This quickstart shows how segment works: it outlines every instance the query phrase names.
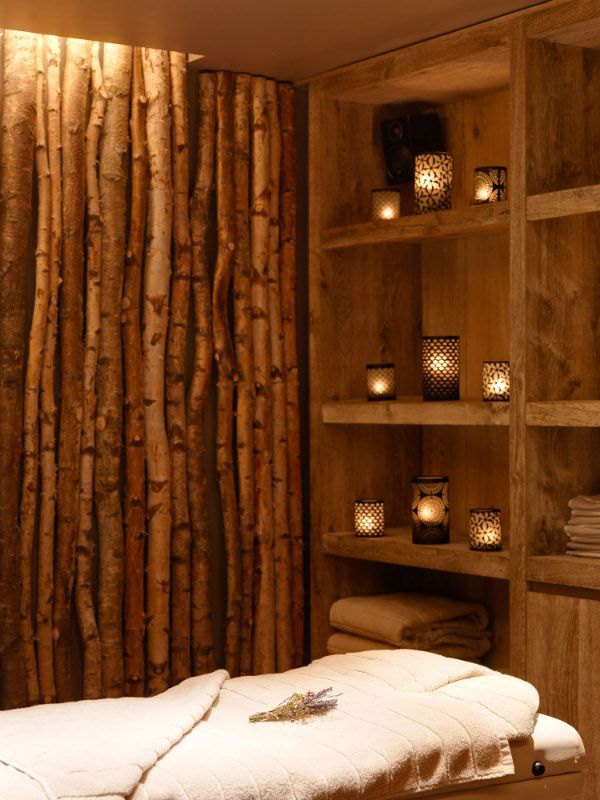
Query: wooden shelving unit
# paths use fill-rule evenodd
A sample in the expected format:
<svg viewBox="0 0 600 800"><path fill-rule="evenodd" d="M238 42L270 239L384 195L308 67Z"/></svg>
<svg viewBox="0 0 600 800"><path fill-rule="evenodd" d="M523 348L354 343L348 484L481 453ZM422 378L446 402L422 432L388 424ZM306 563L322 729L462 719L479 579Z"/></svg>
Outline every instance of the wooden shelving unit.
<svg viewBox="0 0 600 800"><path fill-rule="evenodd" d="M541 427L588 427L595 428L600 427L600 401L531 401L526 403L525 412L527 425Z"/></svg>
<svg viewBox="0 0 600 800"><path fill-rule="evenodd" d="M538 221L550 219L556 219L568 216L590 213L600 212L600 184L532 195L527 198L527 221Z"/></svg>
<svg viewBox="0 0 600 800"><path fill-rule="evenodd" d="M420 398L400 398L393 401L380 401L372 402L361 400L335 401L324 403L322 407L323 422L327 424L384 425L478 426L507 426L509 422L509 403L497 402L469 401L425 402Z"/></svg>
<svg viewBox="0 0 600 800"><path fill-rule="evenodd" d="M527 560L527 581L545 584L559 585L563 587L587 589L600 591L600 565L596 558L586 558L563 554L559 555L550 555L530 556Z"/></svg>

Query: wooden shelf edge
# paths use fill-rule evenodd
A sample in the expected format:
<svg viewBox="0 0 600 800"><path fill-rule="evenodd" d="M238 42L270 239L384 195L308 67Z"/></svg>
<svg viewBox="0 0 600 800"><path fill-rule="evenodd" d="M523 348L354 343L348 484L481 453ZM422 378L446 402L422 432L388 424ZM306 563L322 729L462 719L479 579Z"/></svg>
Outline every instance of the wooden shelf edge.
<svg viewBox="0 0 600 800"><path fill-rule="evenodd" d="M509 404L505 402L489 402L464 400L454 401L424 401L420 398L407 397L391 401L372 401L362 400L332 401L324 403L322 407L322 420L327 424L419 425L446 426L509 426Z"/></svg>
<svg viewBox="0 0 600 800"><path fill-rule="evenodd" d="M328 555L373 561L499 579L509 579L509 554L507 549L497 552L475 552L470 550L467 544L454 542L444 545L412 545L410 528L389 529L384 537L359 538L352 532L327 532L322 535L323 552Z"/></svg>
<svg viewBox="0 0 600 800"><path fill-rule="evenodd" d="M600 212L600 184L587 186L553 192L531 195L527 199L527 221L538 221L588 213Z"/></svg>
<svg viewBox="0 0 600 800"><path fill-rule="evenodd" d="M326 229L321 234L321 248L326 251L364 245L389 243L416 242L440 238L456 238L462 236L490 233L509 229L509 206L507 201L496 203L479 205L420 215L402 217L398 220L375 222L366 222L348 226Z"/></svg>
<svg viewBox="0 0 600 800"><path fill-rule="evenodd" d="M600 559L578 557L563 554L561 555L544 555L528 556L527 561L527 580L531 582L542 583L594 590L600 590Z"/></svg>
<svg viewBox="0 0 600 800"><path fill-rule="evenodd" d="M526 425L536 427L600 427L600 401L531 401L526 403Z"/></svg>

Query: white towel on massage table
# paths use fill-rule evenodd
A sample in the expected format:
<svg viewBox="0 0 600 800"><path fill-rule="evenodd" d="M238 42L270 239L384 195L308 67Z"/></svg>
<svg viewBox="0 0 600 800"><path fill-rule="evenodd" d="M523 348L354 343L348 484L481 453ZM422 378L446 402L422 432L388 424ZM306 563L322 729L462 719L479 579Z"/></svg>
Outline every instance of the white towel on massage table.
<svg viewBox="0 0 600 800"><path fill-rule="evenodd" d="M509 743L528 737L533 730L538 702L536 690L527 683L477 665L422 652L399 650L326 657L300 669L281 674L226 680L223 672L189 680L153 699L102 700L0 712L0 761L32 777L37 789L19 800L43 797L65 800L229 800L359 800L503 777L514 773ZM249 714L273 707L292 692L330 687L340 695L338 708L325 716L296 723L248 723Z"/></svg>

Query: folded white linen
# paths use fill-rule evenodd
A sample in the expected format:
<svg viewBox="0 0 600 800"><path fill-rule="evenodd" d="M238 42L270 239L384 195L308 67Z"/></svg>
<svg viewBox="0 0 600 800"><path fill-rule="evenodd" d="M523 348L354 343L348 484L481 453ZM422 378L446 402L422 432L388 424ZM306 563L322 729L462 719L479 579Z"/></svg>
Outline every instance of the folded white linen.
<svg viewBox="0 0 600 800"><path fill-rule="evenodd" d="M596 536L600 533L600 529L591 526L581 525L567 525L563 528L567 534L572 534L582 536Z"/></svg>
<svg viewBox="0 0 600 800"><path fill-rule="evenodd" d="M481 658L491 650L491 638L489 632L476 638L471 638L460 635L447 635L440 641L431 645L424 644L421 649L449 657L468 661ZM327 653L334 654L354 653L368 650L393 649L393 645L344 632L339 631L332 634L327 640Z"/></svg>
<svg viewBox="0 0 600 800"><path fill-rule="evenodd" d="M600 495L580 495L569 500L569 508L574 509L597 512L600 511Z"/></svg>

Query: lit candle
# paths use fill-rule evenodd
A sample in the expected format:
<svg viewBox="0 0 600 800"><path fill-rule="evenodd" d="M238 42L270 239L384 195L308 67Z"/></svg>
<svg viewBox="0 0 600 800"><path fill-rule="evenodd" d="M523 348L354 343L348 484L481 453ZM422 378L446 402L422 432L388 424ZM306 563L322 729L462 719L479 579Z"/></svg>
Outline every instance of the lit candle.
<svg viewBox="0 0 600 800"><path fill-rule="evenodd" d="M356 536L371 537L383 536L385 532L384 505L383 499L372 500L357 499L354 504L354 523Z"/></svg>
<svg viewBox="0 0 600 800"><path fill-rule="evenodd" d="M417 544L434 544L447 543L449 539L449 482L447 476L426 477L422 476L413 478L412 485L413 542Z"/></svg>
<svg viewBox="0 0 600 800"><path fill-rule="evenodd" d="M469 541L471 550L490 551L496 551L501 549L501 510L498 508L474 508L469 510Z"/></svg>
<svg viewBox="0 0 600 800"><path fill-rule="evenodd" d="M415 175L414 180L415 202L415 213L420 214L452 208L452 186L453 166L451 154L443 152L432 152L415 156Z"/></svg>
<svg viewBox="0 0 600 800"><path fill-rule="evenodd" d="M510 365L508 361L485 361L482 367L482 393L484 401L508 401L510 396Z"/></svg>
<svg viewBox="0 0 600 800"><path fill-rule="evenodd" d="M393 363L382 363L378 364L369 364L366 366L367 380L367 396L368 400L384 400L395 399L395 375Z"/></svg>
<svg viewBox="0 0 600 800"><path fill-rule="evenodd" d="M393 189L381 189L371 191L371 213L373 221L382 220L390 220L400 218L401 203L399 190Z"/></svg>
<svg viewBox="0 0 600 800"><path fill-rule="evenodd" d="M474 204L494 203L505 200L507 196L507 168L499 166L488 166L484 167L476 167L474 179Z"/></svg>
<svg viewBox="0 0 600 800"><path fill-rule="evenodd" d="M424 400L458 400L460 396L460 338L456 336L439 337L423 336L422 344L423 396Z"/></svg>

